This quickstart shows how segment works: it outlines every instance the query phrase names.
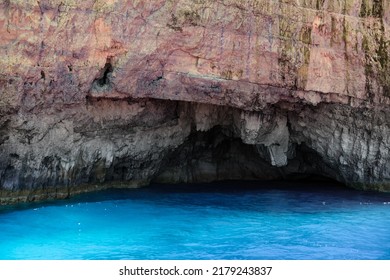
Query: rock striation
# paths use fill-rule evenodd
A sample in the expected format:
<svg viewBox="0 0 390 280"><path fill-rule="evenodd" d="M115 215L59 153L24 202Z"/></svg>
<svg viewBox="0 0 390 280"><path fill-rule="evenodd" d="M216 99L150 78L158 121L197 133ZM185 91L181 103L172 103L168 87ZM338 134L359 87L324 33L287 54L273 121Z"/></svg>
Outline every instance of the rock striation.
<svg viewBox="0 0 390 280"><path fill-rule="evenodd" d="M277 179L308 174L324 175L359 189L390 191L390 1L382 0L110 0L38 0L0 0L0 203L9 203L67 197L71 194L114 186L142 186L152 182L195 182L230 179Z"/></svg>

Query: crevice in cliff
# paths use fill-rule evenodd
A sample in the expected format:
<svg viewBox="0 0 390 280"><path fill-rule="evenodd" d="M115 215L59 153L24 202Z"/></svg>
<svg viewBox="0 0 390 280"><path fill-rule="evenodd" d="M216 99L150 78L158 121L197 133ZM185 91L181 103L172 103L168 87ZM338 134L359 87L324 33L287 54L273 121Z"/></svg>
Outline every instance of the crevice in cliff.
<svg viewBox="0 0 390 280"><path fill-rule="evenodd" d="M110 79L109 74L113 72L113 68L111 63L110 60L111 59L108 59L102 71L103 73L101 78L97 79L97 81L98 85L102 87L109 84L110 83Z"/></svg>
<svg viewBox="0 0 390 280"><path fill-rule="evenodd" d="M112 80L112 75L114 68L112 62L112 58L108 57L106 61L105 65L100 71L97 77L94 81L91 88L91 92L97 93L101 93L109 91L112 89L111 78ZM72 68L69 68L69 71L72 71Z"/></svg>

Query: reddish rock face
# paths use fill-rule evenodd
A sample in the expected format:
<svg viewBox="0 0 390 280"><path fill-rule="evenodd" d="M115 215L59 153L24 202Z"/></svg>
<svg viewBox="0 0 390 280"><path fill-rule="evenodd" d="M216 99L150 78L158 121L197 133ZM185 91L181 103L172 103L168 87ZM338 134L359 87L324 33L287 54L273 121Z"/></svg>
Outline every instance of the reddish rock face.
<svg viewBox="0 0 390 280"><path fill-rule="evenodd" d="M390 4L385 1L363 0L335 1L289 1L194 1L190 0L170 1L32 1L2 1L0 13L1 55L1 73L4 80L13 77L22 79L26 84L23 95L37 103L57 102L62 98L65 103L83 101L86 95L113 97L141 97L202 102L256 110L268 103L275 103L282 100L293 102L302 100L310 104L317 104L323 101L327 102L380 104L387 103L390 81L387 76L388 66L388 52ZM33 89L28 88L29 83L33 85Z"/></svg>
<svg viewBox="0 0 390 280"><path fill-rule="evenodd" d="M304 172L319 173L355 186L387 190L390 171L387 167L389 156L387 131L389 127L387 122L390 87L389 39L390 3L376 0L286 0L280 1L260 0L252 1L230 0L215 1L201 0L150 0L128 1L120 0L100 1L48 0L32 1L4 0L0 4L0 180L5 197L12 197L12 193L23 189L22 199L29 199L30 190L58 188L67 196L70 187L115 181L147 183L157 177L173 181L201 181L202 175L191 177L172 163L167 171L162 170L163 160L169 160L178 148L183 156L187 137L197 131L210 131L217 126L226 128L222 134L241 139L243 145L251 145L270 168L286 168L285 173ZM305 154L306 148L316 155L317 168L309 168L306 162L292 168L290 163L299 152ZM219 175L211 171L220 160L215 159L210 162L196 165L207 180L225 178L231 171ZM234 176L263 178L255 165Z"/></svg>

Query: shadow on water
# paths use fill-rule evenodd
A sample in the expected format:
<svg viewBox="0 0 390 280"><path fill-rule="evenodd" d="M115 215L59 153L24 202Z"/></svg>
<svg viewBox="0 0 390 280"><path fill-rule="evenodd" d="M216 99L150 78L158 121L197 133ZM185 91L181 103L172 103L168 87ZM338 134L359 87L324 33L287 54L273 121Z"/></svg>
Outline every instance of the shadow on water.
<svg viewBox="0 0 390 280"><path fill-rule="evenodd" d="M94 203L108 201L120 201L127 200L148 202L161 205L189 206L206 207L225 207L232 210L237 209L277 211L284 209L289 212L301 208L310 209L315 212L353 205L390 204L390 194L357 190L349 188L342 184L334 181L316 178L311 180L273 181L225 181L209 183L187 184L151 184L150 186L137 189L113 189L77 195L68 199L43 202L25 203L9 206L0 206L0 214L16 211L20 211L44 207L61 207L69 204L86 203Z"/></svg>
<svg viewBox="0 0 390 280"><path fill-rule="evenodd" d="M307 180L303 181L263 182L234 181L203 184L189 184L169 185L155 184L139 189L115 189L76 196L67 200L3 207L0 217L0 229L3 237L0 241L0 259L390 259L390 194L357 191L329 181Z"/></svg>

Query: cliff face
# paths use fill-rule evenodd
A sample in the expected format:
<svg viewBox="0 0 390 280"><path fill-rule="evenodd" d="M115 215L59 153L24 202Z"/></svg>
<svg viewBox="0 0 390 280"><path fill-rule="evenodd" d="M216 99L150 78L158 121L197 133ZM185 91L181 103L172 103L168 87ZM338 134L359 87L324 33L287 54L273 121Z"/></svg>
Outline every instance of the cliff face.
<svg viewBox="0 0 390 280"><path fill-rule="evenodd" d="M390 2L383 0L223 0L143 0L135 1L115 0L106 1L43 0L37 1L1 0L0 6L0 199L2 203L67 196L72 193L121 184L128 186L148 184L152 180L168 182L190 182L223 179L273 179L295 174L319 174L331 177L354 187L390 191L390 111L390 50Z"/></svg>

